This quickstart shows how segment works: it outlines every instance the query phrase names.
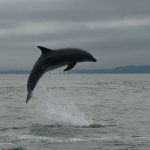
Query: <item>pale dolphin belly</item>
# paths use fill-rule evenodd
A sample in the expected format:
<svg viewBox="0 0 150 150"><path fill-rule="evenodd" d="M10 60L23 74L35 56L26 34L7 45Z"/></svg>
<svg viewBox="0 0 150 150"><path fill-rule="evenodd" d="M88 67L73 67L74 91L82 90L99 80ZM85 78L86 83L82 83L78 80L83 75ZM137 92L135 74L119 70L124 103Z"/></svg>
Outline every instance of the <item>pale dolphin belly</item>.
<svg viewBox="0 0 150 150"><path fill-rule="evenodd" d="M64 64L60 64L48 67L48 70L47 68L45 72L47 72L61 67L68 65L68 63L62 63Z"/></svg>

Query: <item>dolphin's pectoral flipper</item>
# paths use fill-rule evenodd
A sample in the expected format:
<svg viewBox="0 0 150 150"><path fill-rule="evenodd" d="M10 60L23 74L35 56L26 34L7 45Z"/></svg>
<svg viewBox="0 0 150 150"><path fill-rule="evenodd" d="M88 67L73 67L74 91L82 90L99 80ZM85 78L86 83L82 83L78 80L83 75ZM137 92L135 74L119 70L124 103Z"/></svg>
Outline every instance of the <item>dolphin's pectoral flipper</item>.
<svg viewBox="0 0 150 150"><path fill-rule="evenodd" d="M48 53L53 52L53 50L40 46L36 46L41 50L42 54L44 54Z"/></svg>
<svg viewBox="0 0 150 150"><path fill-rule="evenodd" d="M67 71L72 69L76 64L76 62L72 62L68 64L67 68L64 69L64 71Z"/></svg>

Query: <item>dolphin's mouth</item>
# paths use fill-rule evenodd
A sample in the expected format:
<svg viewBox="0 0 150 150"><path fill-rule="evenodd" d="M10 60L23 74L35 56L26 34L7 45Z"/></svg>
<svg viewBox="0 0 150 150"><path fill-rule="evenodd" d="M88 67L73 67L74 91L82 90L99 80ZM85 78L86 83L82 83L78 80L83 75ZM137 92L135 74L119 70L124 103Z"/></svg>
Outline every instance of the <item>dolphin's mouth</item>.
<svg viewBox="0 0 150 150"><path fill-rule="evenodd" d="M97 59L93 57L91 61L93 62L97 62Z"/></svg>

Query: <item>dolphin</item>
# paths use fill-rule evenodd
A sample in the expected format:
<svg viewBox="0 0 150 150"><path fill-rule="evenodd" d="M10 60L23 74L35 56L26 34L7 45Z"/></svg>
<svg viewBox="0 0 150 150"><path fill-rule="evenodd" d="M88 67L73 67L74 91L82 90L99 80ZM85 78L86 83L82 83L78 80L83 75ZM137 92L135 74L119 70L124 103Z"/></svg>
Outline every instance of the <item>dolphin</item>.
<svg viewBox="0 0 150 150"><path fill-rule="evenodd" d="M66 71L70 70L79 62L96 62L97 60L89 53L88 52L78 48L65 48L52 50L41 46L37 46L41 51L42 53L33 67L33 68L29 76L27 83L27 93L28 91L26 102L27 103L32 96L32 93L36 85L43 74L51 70L67 65L67 67L63 70Z"/></svg>

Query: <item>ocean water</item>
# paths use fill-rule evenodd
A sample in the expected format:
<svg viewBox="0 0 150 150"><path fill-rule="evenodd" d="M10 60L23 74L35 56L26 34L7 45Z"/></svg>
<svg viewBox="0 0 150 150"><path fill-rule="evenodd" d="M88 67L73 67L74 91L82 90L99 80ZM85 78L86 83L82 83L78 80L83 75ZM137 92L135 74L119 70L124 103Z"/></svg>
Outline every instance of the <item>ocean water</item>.
<svg viewBox="0 0 150 150"><path fill-rule="evenodd" d="M26 97L26 84L28 75L0 75L0 150L35 150L39 149L44 150L77 150L146 150L150 150L150 75L142 74L132 74L86 75L60 74L46 74L39 82L34 92L33 97L27 104L25 103Z"/></svg>

